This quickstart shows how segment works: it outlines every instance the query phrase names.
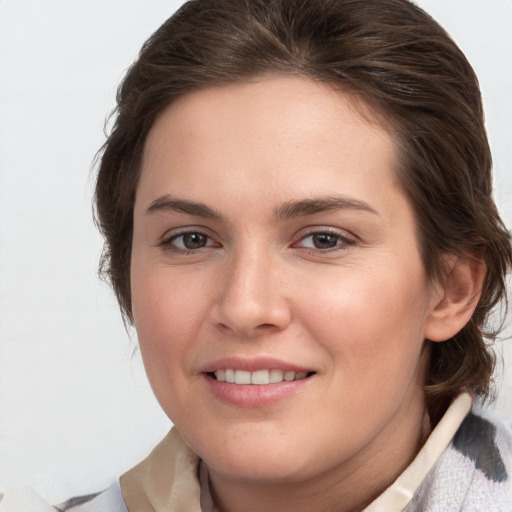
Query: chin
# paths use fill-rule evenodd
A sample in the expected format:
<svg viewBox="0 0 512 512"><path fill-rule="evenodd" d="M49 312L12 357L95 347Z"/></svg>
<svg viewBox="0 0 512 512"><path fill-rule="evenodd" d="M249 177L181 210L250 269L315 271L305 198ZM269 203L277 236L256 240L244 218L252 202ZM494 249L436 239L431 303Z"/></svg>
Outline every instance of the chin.
<svg viewBox="0 0 512 512"><path fill-rule="evenodd" d="M314 467L314 449L310 458L305 448L306 442L298 443L285 434L269 433L264 435L247 429L243 434L233 434L230 439L225 439L216 446L208 445L201 447L191 448L204 460L210 471L233 480L266 483L292 483L312 478L319 468ZM298 450L297 446L302 446L302 450Z"/></svg>
<svg viewBox="0 0 512 512"><path fill-rule="evenodd" d="M296 456L288 460L284 457L269 457L266 453L264 456L255 454L251 456L244 455L244 456L217 459L210 462L204 459L211 473L212 471L223 477L231 480L248 481L255 483L278 484L294 483L308 479L311 475L308 475L305 468L296 460Z"/></svg>

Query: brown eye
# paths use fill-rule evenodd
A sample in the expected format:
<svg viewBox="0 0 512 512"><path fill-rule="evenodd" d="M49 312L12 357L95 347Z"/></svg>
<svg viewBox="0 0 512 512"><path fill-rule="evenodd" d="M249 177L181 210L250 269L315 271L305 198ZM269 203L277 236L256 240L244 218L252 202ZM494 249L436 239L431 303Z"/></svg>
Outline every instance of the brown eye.
<svg viewBox="0 0 512 512"><path fill-rule="evenodd" d="M312 236L311 240L315 248L320 249L327 249L335 247L338 244L340 236L328 233L317 233Z"/></svg>
<svg viewBox="0 0 512 512"><path fill-rule="evenodd" d="M206 235L199 233L189 233L181 235L176 239L182 238L182 242L183 248L190 250L198 249L206 246L208 239Z"/></svg>

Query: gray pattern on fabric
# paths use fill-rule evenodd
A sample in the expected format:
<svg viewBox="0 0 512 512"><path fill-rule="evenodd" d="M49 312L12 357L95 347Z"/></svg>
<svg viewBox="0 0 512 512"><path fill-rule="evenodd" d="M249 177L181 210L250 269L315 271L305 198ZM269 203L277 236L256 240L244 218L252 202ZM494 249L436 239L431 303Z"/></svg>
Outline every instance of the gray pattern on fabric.
<svg viewBox="0 0 512 512"><path fill-rule="evenodd" d="M496 424L471 412L462 423L450 444L415 494L404 512L512 512L512 484L508 476L512 468L512 435L509 429L503 425Z"/></svg>
<svg viewBox="0 0 512 512"><path fill-rule="evenodd" d="M499 450L496 444L496 437L497 431L495 426L485 419L470 412L453 439L453 447L474 462L476 469L482 471L488 479L498 482L505 482L508 478L508 474L503 460Z"/></svg>
<svg viewBox="0 0 512 512"><path fill-rule="evenodd" d="M74 497L59 505L54 507L56 511L60 512L64 512L68 511L73 508L84 504L91 501L97 497L105 491L100 491L102 492L98 492L84 496Z"/></svg>
<svg viewBox="0 0 512 512"><path fill-rule="evenodd" d="M72 498L60 505L53 507L55 511L62 512L128 512L123 500L121 491L118 479L106 489L100 492Z"/></svg>

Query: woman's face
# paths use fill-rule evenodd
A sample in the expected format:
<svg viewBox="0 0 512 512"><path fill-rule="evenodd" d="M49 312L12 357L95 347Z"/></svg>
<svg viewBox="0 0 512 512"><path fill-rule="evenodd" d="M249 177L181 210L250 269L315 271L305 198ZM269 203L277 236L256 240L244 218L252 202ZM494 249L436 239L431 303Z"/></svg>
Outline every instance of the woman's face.
<svg viewBox="0 0 512 512"><path fill-rule="evenodd" d="M391 134L352 105L350 97L302 77L268 77L257 82L206 89L186 95L167 108L156 121L147 140L135 205L131 276L134 320L147 373L159 402L192 449L206 462L212 473L227 478L273 482L300 481L334 471L348 472L396 455L409 457L418 440L425 411L422 388L429 356L423 342L437 298L427 281L418 249L413 212L394 176L395 155Z"/></svg>

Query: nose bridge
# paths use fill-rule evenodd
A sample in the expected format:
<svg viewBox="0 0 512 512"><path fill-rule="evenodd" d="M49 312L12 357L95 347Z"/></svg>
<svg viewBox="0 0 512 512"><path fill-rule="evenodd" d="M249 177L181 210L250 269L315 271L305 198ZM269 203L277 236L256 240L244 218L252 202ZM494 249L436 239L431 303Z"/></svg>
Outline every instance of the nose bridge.
<svg viewBox="0 0 512 512"><path fill-rule="evenodd" d="M225 327L244 336L253 336L257 333L272 328L279 330L285 327L289 319L288 305L277 277L279 273L279 258L267 245L252 239L251 241L235 248L229 259L222 277L221 288L219 321Z"/></svg>

